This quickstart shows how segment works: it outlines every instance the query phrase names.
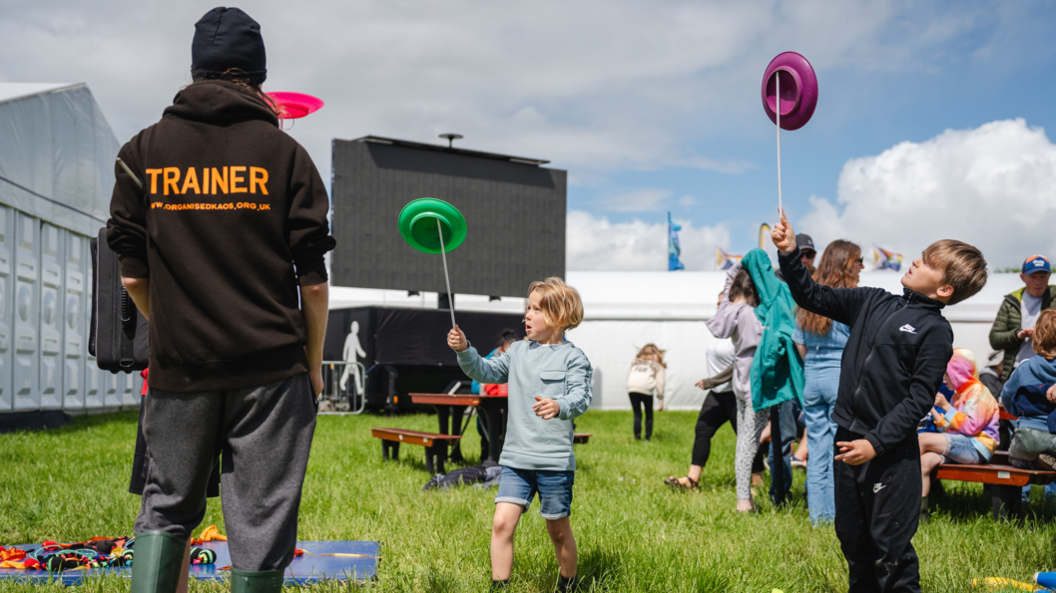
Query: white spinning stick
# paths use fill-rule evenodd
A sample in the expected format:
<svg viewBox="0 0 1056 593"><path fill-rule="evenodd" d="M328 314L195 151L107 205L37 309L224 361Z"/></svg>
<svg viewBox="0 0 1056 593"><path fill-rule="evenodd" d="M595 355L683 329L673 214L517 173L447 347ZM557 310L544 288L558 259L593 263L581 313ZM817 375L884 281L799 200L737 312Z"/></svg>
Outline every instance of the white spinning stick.
<svg viewBox="0 0 1056 593"><path fill-rule="evenodd" d="M778 186L779 208L779 217L783 213L781 179L781 148L780 144L781 116L780 71L775 72L776 90L776 107L777 151L777 176Z"/></svg>
<svg viewBox="0 0 1056 593"><path fill-rule="evenodd" d="M449 301L450 310L452 325L452 329L455 329L456 325L454 311L454 296L451 292L448 270L446 259L446 250L442 233L442 226L438 217L437 220L439 240L441 245L441 250L443 261L445 279Z"/></svg>

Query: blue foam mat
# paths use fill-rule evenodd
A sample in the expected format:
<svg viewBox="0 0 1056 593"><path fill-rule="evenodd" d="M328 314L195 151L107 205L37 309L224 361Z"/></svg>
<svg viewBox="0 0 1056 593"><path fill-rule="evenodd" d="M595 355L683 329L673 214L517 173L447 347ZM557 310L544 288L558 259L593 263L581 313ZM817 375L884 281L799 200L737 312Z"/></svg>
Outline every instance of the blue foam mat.
<svg viewBox="0 0 1056 593"><path fill-rule="evenodd" d="M373 541L298 541L296 547L305 550L305 555L295 558L285 572L285 585L313 583L329 580L359 580L370 579L376 576L380 545ZM76 585L95 576L104 575L131 576L130 566L89 570L78 570L56 573L48 573L36 570L0 569L0 580L37 584L53 582L69 585ZM223 581L229 574L229 570L220 570L231 563L227 542L208 542L197 547L212 549L217 553L216 563L211 565L192 565L190 572L193 578L210 581ZM29 551L37 549L40 545L20 545L15 547Z"/></svg>

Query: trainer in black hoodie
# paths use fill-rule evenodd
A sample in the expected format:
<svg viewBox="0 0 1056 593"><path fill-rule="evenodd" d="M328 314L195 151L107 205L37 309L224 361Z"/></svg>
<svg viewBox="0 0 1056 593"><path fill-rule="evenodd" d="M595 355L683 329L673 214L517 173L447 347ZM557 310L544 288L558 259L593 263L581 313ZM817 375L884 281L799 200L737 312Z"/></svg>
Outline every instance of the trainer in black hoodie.
<svg viewBox="0 0 1056 593"><path fill-rule="evenodd" d="M322 181L305 149L278 128L276 115L260 96L235 83L210 79L183 88L158 123L140 132L121 149L119 156L144 184L143 190L118 166L106 239L119 256L122 277L150 279L150 386L181 392L242 388L268 384L309 370L305 353L306 329L298 299L298 285L309 286L327 281L323 255L335 246L327 225L328 198Z"/></svg>
<svg viewBox="0 0 1056 593"><path fill-rule="evenodd" d="M918 559L910 542L918 527L921 493L919 450L916 435L917 422L929 412L952 354L952 329L940 312L945 304L905 288L902 297L877 288L833 288L815 283L800 260L799 249L779 257L780 266L794 299L802 308L851 326L850 336L842 356L840 381L833 419L839 426L836 441L867 440L876 451L876 458L855 467L839 460L834 462L836 508L835 528L849 564L850 591L920 591Z"/></svg>

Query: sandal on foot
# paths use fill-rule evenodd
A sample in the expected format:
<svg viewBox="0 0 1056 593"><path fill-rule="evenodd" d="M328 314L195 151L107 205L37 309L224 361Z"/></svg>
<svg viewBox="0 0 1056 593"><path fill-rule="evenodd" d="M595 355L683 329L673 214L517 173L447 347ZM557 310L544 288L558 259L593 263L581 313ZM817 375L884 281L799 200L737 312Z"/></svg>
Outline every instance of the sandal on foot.
<svg viewBox="0 0 1056 593"><path fill-rule="evenodd" d="M682 478L676 478L672 476L664 479L664 483L678 490L699 491L699 482L692 479L687 476L683 478L689 482L689 487L681 483Z"/></svg>

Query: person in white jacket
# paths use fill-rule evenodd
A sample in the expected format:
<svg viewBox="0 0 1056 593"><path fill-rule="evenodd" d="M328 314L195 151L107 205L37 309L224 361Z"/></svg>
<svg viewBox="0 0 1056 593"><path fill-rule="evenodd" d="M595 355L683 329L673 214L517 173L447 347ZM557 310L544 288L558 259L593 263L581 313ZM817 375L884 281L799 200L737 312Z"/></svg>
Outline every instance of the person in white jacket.
<svg viewBox="0 0 1056 593"><path fill-rule="evenodd" d="M654 395L659 401L659 409L663 410L663 403L665 383L665 372L666 366L663 360L664 351L659 349L655 344L649 343L640 350L630 368L627 383L627 389L634 413L633 433L636 440L641 440L642 418L642 407L645 411L645 439L650 441L653 427L653 401Z"/></svg>

